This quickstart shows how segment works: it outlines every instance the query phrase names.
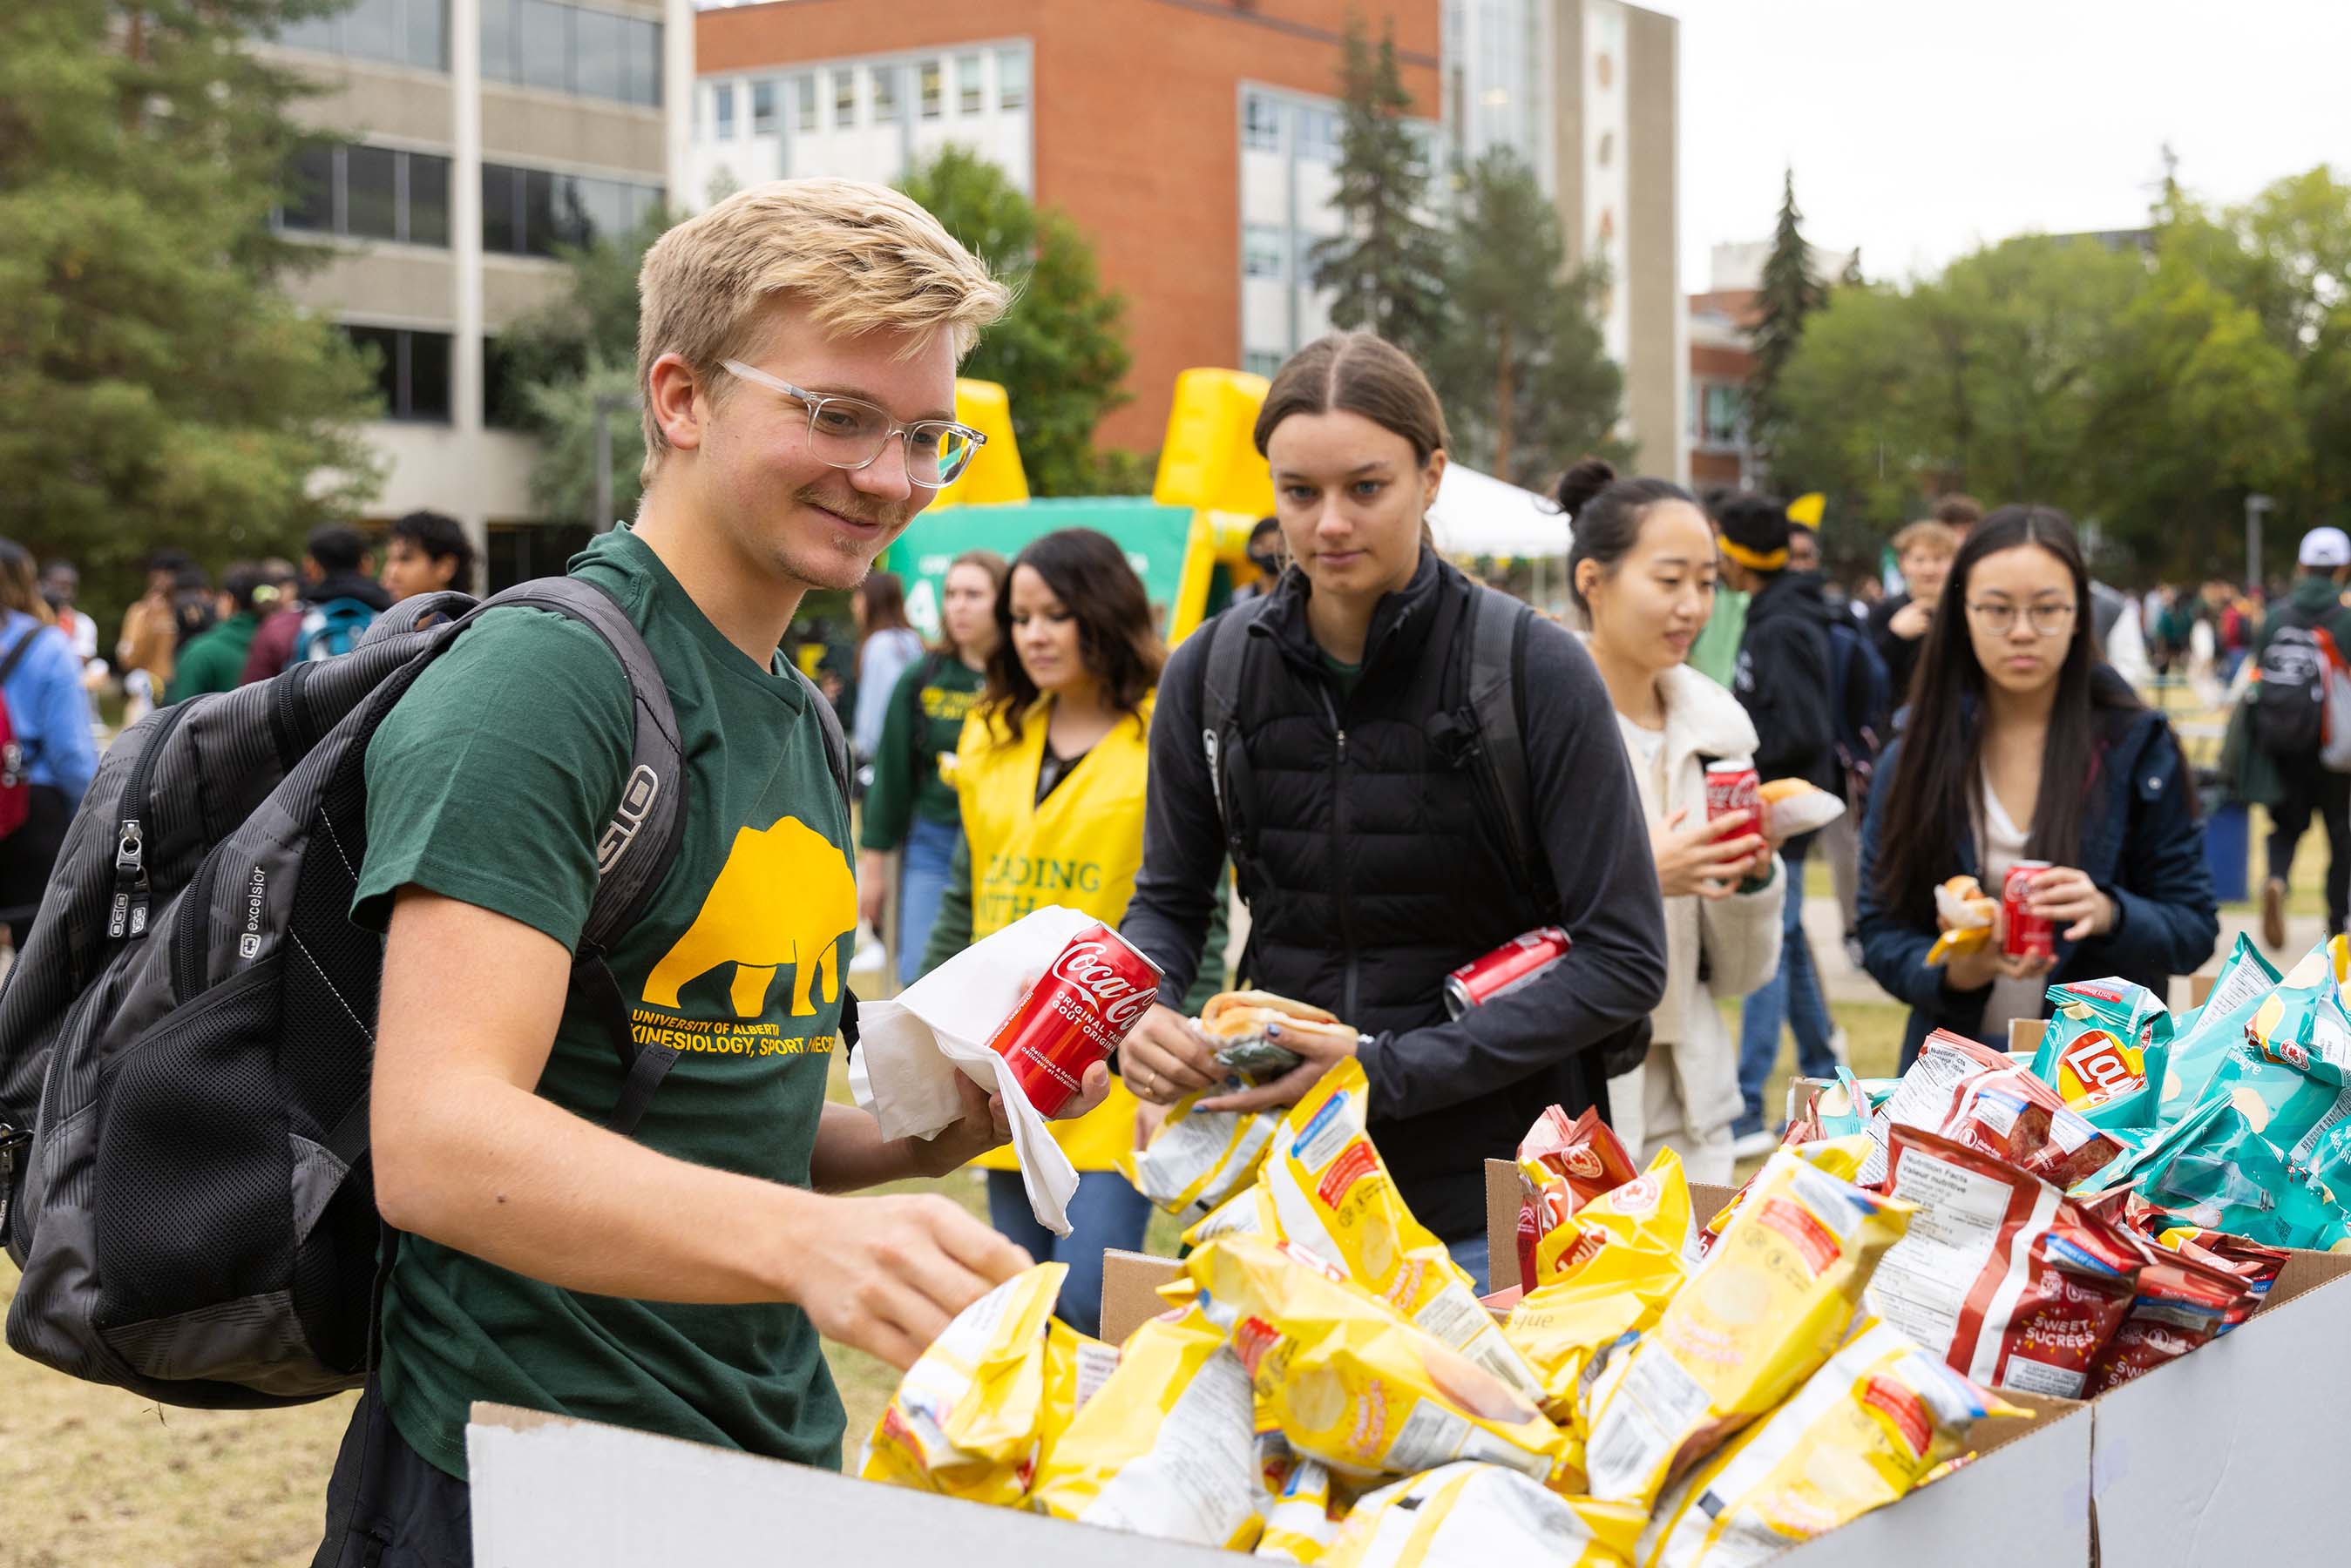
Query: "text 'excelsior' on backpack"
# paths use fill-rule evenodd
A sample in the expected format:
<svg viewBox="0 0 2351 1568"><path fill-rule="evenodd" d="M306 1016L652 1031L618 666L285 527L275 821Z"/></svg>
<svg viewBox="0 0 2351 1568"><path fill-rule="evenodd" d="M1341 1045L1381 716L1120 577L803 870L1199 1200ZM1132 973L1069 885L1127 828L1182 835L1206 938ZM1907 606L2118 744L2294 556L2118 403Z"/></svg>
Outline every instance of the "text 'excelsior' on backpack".
<svg viewBox="0 0 2351 1568"><path fill-rule="evenodd" d="M687 803L677 726L659 668L613 599L577 578L522 584L477 607L464 594L420 595L384 613L348 655L298 665L275 679L163 708L127 730L108 753L69 830L35 928L0 993L0 1236L24 1272L5 1324L11 1347L59 1370L182 1406L239 1407L297 1403L359 1386L367 1373L381 1231L367 1159L368 1101L383 940L348 919L367 846L364 763L369 739L419 675L487 607L519 605L583 621L610 645L631 686L636 729L628 769L611 782L611 813L597 844L599 882L571 971L571 993L604 1019L622 1084L608 1126L631 1131L677 1053L635 1043L603 951L638 916L674 859ZM822 702L828 760L845 795L847 746Z"/></svg>

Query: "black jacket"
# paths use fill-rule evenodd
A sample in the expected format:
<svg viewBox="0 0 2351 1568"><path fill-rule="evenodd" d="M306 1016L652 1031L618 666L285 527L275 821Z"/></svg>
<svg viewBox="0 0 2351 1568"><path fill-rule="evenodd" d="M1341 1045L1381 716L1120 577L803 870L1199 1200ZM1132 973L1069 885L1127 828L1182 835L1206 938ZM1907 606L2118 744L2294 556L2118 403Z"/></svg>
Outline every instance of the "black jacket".
<svg viewBox="0 0 2351 1568"><path fill-rule="evenodd" d="M1890 711L1881 717L1880 735L1890 733L1891 711L1902 709L1907 703L1910 684L1918 657L1926 639L1925 634L1915 639L1905 639L1890 628L1893 617L1914 601L1907 590L1886 597L1870 607L1866 623L1867 634L1886 667L1889 680Z"/></svg>
<svg viewBox="0 0 2351 1568"><path fill-rule="evenodd" d="M1836 613L1824 600L1818 574L1784 571L1767 579L1750 600L1732 688L1757 729L1759 742L1754 760L1761 780L1799 777L1841 794L1834 748L1836 727L1832 704L1832 673L1828 628Z"/></svg>
<svg viewBox="0 0 2351 1568"><path fill-rule="evenodd" d="M1373 1136L1417 1218L1448 1241L1483 1231L1483 1159L1507 1157L1547 1103L1579 1108L1605 1091L1589 1054L1654 1010L1666 982L1662 907L1645 823L1608 697L1586 653L1564 629L1538 619L1530 627L1522 691L1528 768L1541 865L1512 867L1477 774L1447 743L1440 696L1465 599L1462 576L1427 552L1413 582L1376 607L1357 686L1344 696L1305 625L1310 584L1292 571L1259 613L1238 706L1249 797L1232 803L1251 846L1241 888L1253 921L1241 971L1248 982L1326 1007L1374 1038L1361 1053L1373 1091ZM1226 842L1202 743L1201 693L1211 638L1205 628L1176 651L1159 685L1152 732L1144 864L1122 932L1165 968L1162 995L1174 1006L1195 975ZM1538 924L1553 906L1575 944L1565 961L1534 984L1448 1023L1440 989L1446 972Z"/></svg>

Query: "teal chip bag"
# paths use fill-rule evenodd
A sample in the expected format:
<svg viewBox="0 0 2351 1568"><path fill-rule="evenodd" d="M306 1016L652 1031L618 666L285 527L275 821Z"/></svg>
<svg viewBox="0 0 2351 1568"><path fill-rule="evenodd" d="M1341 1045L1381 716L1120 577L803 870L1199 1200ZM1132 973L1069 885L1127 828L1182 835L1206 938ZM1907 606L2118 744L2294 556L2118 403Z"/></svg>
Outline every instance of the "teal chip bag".
<svg viewBox="0 0 2351 1568"><path fill-rule="evenodd" d="M2144 1162L2130 1183L2146 1199L2177 1217L2179 1222L2290 1249L2332 1244L2343 1214L2326 1185L2291 1167L2277 1147L2255 1130L2251 1121L2226 1098L2211 1098L2165 1138L2160 1155Z"/></svg>
<svg viewBox="0 0 2351 1568"><path fill-rule="evenodd" d="M2052 986L2047 995L2054 1009L2032 1064L2032 1075L2056 1090L2066 1107L2099 1127L2137 1128L2154 1125L2156 1095L2150 1085L2161 1085L2167 1073L2172 1020L2158 999L2147 988L2116 977Z"/></svg>
<svg viewBox="0 0 2351 1568"><path fill-rule="evenodd" d="M2315 977L2304 979L2307 960L2255 1008L2246 1028L2246 1044L2227 1056L2207 1087L2203 1099L2226 1099L2257 1133L2299 1167L2308 1165L2321 1139L2351 1115L2351 1008L2346 1008L2336 963L2351 950L2351 945L2337 937L2325 946Z"/></svg>
<svg viewBox="0 0 2351 1568"><path fill-rule="evenodd" d="M2240 933L2203 1006L2184 1016L2176 1026L2157 1099L2155 1125L2167 1127L2183 1119L2195 1108L2225 1061L2245 1043L2245 1029L2260 1004L2281 984L2281 978L2247 937ZM2321 942L2293 971L2299 981L2316 976L2328 962L2328 943Z"/></svg>

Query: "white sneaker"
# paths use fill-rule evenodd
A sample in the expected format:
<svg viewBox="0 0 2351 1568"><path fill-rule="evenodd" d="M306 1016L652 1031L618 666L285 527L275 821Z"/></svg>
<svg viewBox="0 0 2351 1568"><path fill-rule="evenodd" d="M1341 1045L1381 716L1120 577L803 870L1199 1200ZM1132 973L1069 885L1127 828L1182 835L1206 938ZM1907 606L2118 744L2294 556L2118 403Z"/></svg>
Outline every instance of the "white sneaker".
<svg viewBox="0 0 2351 1568"><path fill-rule="evenodd" d="M1743 1159L1767 1154L1778 1147L1782 1139L1780 1133L1767 1127L1740 1136L1733 1142L1732 1151L1735 1159Z"/></svg>

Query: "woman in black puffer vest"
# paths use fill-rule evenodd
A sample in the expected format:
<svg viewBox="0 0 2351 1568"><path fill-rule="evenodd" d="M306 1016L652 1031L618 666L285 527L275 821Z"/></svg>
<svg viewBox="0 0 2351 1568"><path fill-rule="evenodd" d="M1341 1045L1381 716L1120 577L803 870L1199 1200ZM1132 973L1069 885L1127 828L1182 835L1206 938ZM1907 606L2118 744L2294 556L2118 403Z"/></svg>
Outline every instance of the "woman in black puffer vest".
<svg viewBox="0 0 2351 1568"><path fill-rule="evenodd" d="M1254 432L1271 466L1289 568L1270 593L1226 613L1249 618L1225 753L1213 781L1202 711L1215 621L1177 649L1163 678L1152 730L1144 865L1122 931L1164 967L1163 999L1180 999L1196 973L1220 867L1230 845L1252 920L1242 982L1327 1008L1362 1034L1355 1050L1371 1084L1372 1135L1416 1214L1483 1284L1486 1270L1482 1160L1507 1158L1543 1106L1605 1104L1604 1054L1640 1047L1665 981L1663 912L1645 823L1608 697L1588 657L1568 631L1529 615L1513 671L1532 821L1505 825L1460 671L1481 588L1437 556L1423 518L1446 470L1444 417L1425 377L1406 355L1367 333L1323 337L1293 357L1273 381ZM1209 1085L1217 1073L1209 1047L1172 1007L1157 1007L1128 1036L1120 1059L1127 1085L1161 1105ZM1449 1021L1440 989L1446 973L1531 928L1564 925L1573 950L1532 984ZM1289 1104L1302 1096L1343 1047L1290 1040L1318 1054L1283 1079L1207 1108Z"/></svg>

